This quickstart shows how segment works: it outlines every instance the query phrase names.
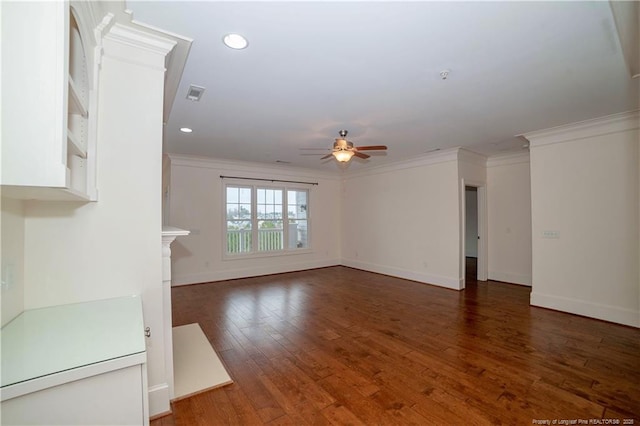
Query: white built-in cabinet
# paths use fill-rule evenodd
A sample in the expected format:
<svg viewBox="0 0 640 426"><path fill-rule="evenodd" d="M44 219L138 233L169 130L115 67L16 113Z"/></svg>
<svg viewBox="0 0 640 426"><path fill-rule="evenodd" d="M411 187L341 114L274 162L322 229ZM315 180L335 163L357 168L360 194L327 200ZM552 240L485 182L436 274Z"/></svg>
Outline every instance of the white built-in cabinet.
<svg viewBox="0 0 640 426"><path fill-rule="evenodd" d="M96 176L96 114L99 53L93 28L91 2L52 1L48 2L5 2L1 5L2 27L2 156L1 180L3 196L25 199L97 201Z"/></svg>
<svg viewBox="0 0 640 426"><path fill-rule="evenodd" d="M0 330L2 352L1 363L0 412L3 425L147 425L149 421L146 354L141 298L137 296L125 297L49 307L24 311Z"/></svg>

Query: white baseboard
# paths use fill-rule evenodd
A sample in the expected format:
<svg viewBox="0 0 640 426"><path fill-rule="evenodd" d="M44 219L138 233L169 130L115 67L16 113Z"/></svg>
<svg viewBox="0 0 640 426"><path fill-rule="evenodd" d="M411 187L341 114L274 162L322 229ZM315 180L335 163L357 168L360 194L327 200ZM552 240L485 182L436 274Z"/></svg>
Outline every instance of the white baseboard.
<svg viewBox="0 0 640 426"><path fill-rule="evenodd" d="M387 266L359 261L351 259L342 259L342 265L371 272L373 272L396 277L425 283L456 290L461 290L463 287L463 280L452 277L447 277L424 273Z"/></svg>
<svg viewBox="0 0 640 426"><path fill-rule="evenodd" d="M530 304L532 305L570 313L617 323L640 328L640 311L586 301L532 292L530 298Z"/></svg>
<svg viewBox="0 0 640 426"><path fill-rule="evenodd" d="M149 416L152 417L170 412L171 412L169 394L169 389L168 384L164 383L162 384L153 386L148 388L149 404Z"/></svg>
<svg viewBox="0 0 640 426"><path fill-rule="evenodd" d="M495 271L490 270L488 276L490 280L494 280L513 284L517 284L527 286L531 286L531 275L516 274L507 272Z"/></svg>
<svg viewBox="0 0 640 426"><path fill-rule="evenodd" d="M196 274L181 275L174 273L172 280L172 286L177 286L218 281L266 275L290 272L334 266L340 265L340 259L330 259L326 260L295 263L286 265L273 265L258 267L228 270L222 270Z"/></svg>

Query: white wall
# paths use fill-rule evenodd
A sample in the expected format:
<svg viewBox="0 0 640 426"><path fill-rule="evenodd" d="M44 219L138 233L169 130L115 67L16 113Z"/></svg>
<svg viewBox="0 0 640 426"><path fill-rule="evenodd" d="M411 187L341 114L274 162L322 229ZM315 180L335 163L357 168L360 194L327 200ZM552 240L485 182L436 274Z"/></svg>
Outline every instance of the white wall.
<svg viewBox="0 0 640 426"><path fill-rule="evenodd" d="M162 225L168 225L169 211L169 199L170 189L171 163L168 155L163 154L162 169L162 184L161 188L162 206Z"/></svg>
<svg viewBox="0 0 640 426"><path fill-rule="evenodd" d="M488 209L488 247L489 279L531 286L531 188L529 162L529 157L528 153L506 155L489 158L487 163Z"/></svg>
<svg viewBox="0 0 640 426"><path fill-rule="evenodd" d="M238 162L169 154L171 159L169 225L192 231L189 236L179 238L172 245L172 282L176 285L214 281L336 265L340 263L340 236L336 225L340 225L340 181L338 176L316 171L283 167L275 167L257 163ZM310 191L309 207L312 251L302 254L232 259L223 259L224 248L223 225L224 212L223 183L220 175L256 178L319 182L317 186L301 185Z"/></svg>
<svg viewBox="0 0 640 426"><path fill-rule="evenodd" d="M639 223L639 150L638 113L614 116L526 135L531 142L531 170L533 253L533 280L531 304L634 326L640 326ZM556 238L542 238L545 231L551 231Z"/></svg>
<svg viewBox="0 0 640 426"><path fill-rule="evenodd" d="M24 310L24 249L25 215L22 201L2 197L1 202L1 213L0 217L1 225L1 278L2 282L1 289L1 325L3 326L10 321Z"/></svg>
<svg viewBox="0 0 640 426"><path fill-rule="evenodd" d="M477 199L478 196L476 188L469 189L468 186L465 190L465 256L477 258L478 254L478 206Z"/></svg>
<svg viewBox="0 0 640 426"><path fill-rule="evenodd" d="M314 171L171 154L169 225L191 230L190 236L180 238L172 244L173 285L178 285L213 281L340 264L457 289L464 285L461 233L463 196L459 189L465 180L481 186L486 182L485 157L463 150L453 149L395 165L374 168L344 174L342 182L334 175ZM320 186L311 186L312 235L313 253L299 255L234 259L224 258L222 181L220 175L289 180L318 181Z"/></svg>
<svg viewBox="0 0 640 426"><path fill-rule="evenodd" d="M400 164L372 168L348 175L345 180L342 201L343 234L342 239L342 264L352 267L457 289L461 286L459 274L460 232L457 150L433 154Z"/></svg>
<svg viewBox="0 0 640 426"><path fill-rule="evenodd" d="M25 203L25 309L138 294L142 296L145 324L151 328L151 338L147 339L149 398L151 415L169 410L168 391L164 374L164 353L162 303L161 207L162 119L164 76L164 55L158 50L146 50L134 40L126 40L126 34L121 33L119 40L105 40L99 91L98 164L99 201L95 203L49 202L30 201Z"/></svg>

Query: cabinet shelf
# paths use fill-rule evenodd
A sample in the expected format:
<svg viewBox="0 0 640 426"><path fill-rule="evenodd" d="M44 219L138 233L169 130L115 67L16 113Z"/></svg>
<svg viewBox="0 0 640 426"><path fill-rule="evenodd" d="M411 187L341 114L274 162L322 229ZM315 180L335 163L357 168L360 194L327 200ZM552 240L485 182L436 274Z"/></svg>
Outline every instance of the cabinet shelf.
<svg viewBox="0 0 640 426"><path fill-rule="evenodd" d="M80 90L75 83L71 76L69 74L69 113L81 115L81 116L86 118L88 115L88 109L84 100L84 98L81 94Z"/></svg>
<svg viewBox="0 0 640 426"><path fill-rule="evenodd" d="M87 154L86 150L82 146L82 145L74 133L69 129L67 129L68 150L68 154L76 155L82 158L87 158Z"/></svg>
<svg viewBox="0 0 640 426"><path fill-rule="evenodd" d="M22 186L2 185L2 195L9 198L28 200L64 201L87 202L92 201L92 198L87 194L72 188L61 188L26 186Z"/></svg>
<svg viewBox="0 0 640 426"><path fill-rule="evenodd" d="M2 74L3 99L11 99L12 108L2 109L2 151L0 181L3 196L19 199L97 201L96 168L97 118L93 115L97 108L97 87L99 68L94 67L96 40L91 30L94 18L92 2L71 2L63 1L34 3L26 2L3 2L2 10L3 22L2 34L21 42L2 45L2 57L17 59L6 61L7 71ZM41 96L46 96L47 102L42 102ZM41 34L49 34L45 39Z"/></svg>

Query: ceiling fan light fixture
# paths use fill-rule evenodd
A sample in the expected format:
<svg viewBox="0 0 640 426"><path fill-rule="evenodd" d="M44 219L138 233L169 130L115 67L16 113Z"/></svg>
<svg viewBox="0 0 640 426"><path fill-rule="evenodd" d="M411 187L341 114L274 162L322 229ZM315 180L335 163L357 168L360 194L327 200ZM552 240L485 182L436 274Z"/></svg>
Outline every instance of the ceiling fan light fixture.
<svg viewBox="0 0 640 426"><path fill-rule="evenodd" d="M336 138L333 147L336 150L342 150L353 149L354 146L352 142L345 140L346 139Z"/></svg>
<svg viewBox="0 0 640 426"><path fill-rule="evenodd" d="M226 46L232 49L240 50L246 48L248 45L248 41L241 34L235 34L231 33L233 34L228 34L224 36L223 41Z"/></svg>
<svg viewBox="0 0 640 426"><path fill-rule="evenodd" d="M348 162L354 154L354 152L353 151L343 150L337 150L339 151L335 151L332 153L338 162Z"/></svg>

